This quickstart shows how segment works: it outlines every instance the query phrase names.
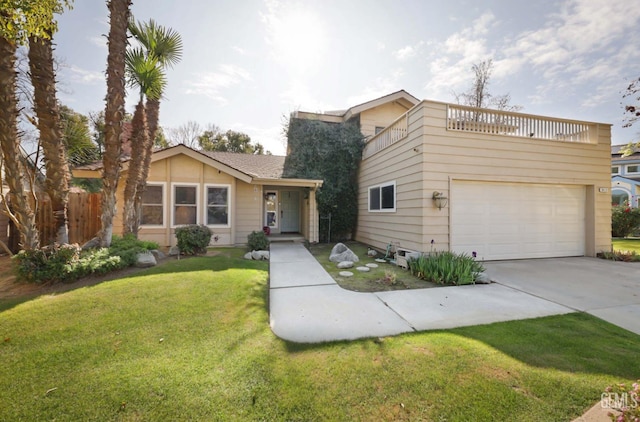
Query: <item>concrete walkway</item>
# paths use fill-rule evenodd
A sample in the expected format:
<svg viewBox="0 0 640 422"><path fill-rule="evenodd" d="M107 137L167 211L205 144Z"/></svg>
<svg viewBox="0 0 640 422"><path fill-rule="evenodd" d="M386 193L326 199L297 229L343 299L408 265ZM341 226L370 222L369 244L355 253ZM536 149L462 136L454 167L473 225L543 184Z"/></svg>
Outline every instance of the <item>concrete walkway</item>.
<svg viewBox="0 0 640 422"><path fill-rule="evenodd" d="M342 289L331 277L303 245L294 243L271 243L270 250L270 321L272 331L279 337L292 342L309 343L395 335L407 332L448 328L546 316L574 312L573 308L526 293L519 289L500 284L460 286L373 293L359 293Z"/></svg>

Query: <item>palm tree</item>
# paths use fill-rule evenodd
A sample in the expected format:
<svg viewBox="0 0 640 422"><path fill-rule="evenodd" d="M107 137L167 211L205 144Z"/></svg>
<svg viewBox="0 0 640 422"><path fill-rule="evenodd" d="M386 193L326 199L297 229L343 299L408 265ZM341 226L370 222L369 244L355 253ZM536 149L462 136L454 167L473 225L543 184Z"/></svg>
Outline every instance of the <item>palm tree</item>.
<svg viewBox="0 0 640 422"><path fill-rule="evenodd" d="M145 153L149 145L153 146L153 140L150 136L147 125L147 118L144 101L145 96L149 99L158 100L166 84L166 79L163 71L156 59L146 55L141 48L127 50L126 61L127 84L132 87L139 87L140 97L134 113L132 122L131 155L129 162L128 172L124 194L123 229L123 234L133 234L137 237L139 222L139 215L135 206L135 202L139 180L142 176Z"/></svg>
<svg viewBox="0 0 640 422"><path fill-rule="evenodd" d="M4 180L9 188L9 198L13 212L9 209L5 200L5 209L20 232L22 248L27 250L39 248L39 236L35 220L35 215L24 185L26 170L21 159L20 140L17 127L18 111L16 93L16 51L18 46L25 44L27 37L48 38L57 30L52 14L63 12L63 5L69 6L70 0L41 0L37 1L19 0L4 0L0 9L0 146L4 171Z"/></svg>
<svg viewBox="0 0 640 422"><path fill-rule="evenodd" d="M57 235L55 240L59 243L68 243L68 229L67 208L68 204L70 172L68 162L56 93L52 43L51 38L40 38L32 36L29 39L29 64L32 84L34 88L34 109L36 113L47 178L45 184L46 190L50 198L55 221Z"/></svg>
<svg viewBox="0 0 640 422"><path fill-rule="evenodd" d="M127 43L127 28L129 20L131 0L111 0L107 3L110 14L110 29L108 37L107 82L107 90L105 114L105 149L103 157L103 176L101 230L99 235L102 246L106 247L110 246L113 233L113 219L116 213L116 193L120 168L121 141L122 123L124 117L125 95L125 59Z"/></svg>
<svg viewBox="0 0 640 422"><path fill-rule="evenodd" d="M125 233L132 233L137 236L138 227L140 222L141 202L146 185L154 141L158 127L160 100L166 84L164 69L180 62L182 52L182 41L180 35L171 29L158 25L153 19L146 23L135 22L132 18L129 24L129 31L140 44L142 48L131 50L128 56L130 65L129 80L130 85L140 88L140 101L136 111L140 108L146 112L147 135L138 147L134 148L132 139L132 155L129 167L129 174L125 196L125 222L124 229ZM143 130L133 126L133 133L139 133ZM146 107L140 107L145 96L147 100ZM141 125L143 120L139 119L137 124ZM135 118L132 125L136 124Z"/></svg>

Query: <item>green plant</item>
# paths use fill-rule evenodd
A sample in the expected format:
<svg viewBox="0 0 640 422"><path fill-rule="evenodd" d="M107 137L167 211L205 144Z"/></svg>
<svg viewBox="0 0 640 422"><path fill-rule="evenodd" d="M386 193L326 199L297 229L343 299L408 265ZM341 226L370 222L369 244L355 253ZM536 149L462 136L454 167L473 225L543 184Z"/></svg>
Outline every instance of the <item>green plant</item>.
<svg viewBox="0 0 640 422"><path fill-rule="evenodd" d="M138 240L133 234L128 234L123 237L117 236L113 236L112 242L109 251L109 256L116 256L121 258L123 267L131 266L135 264L138 253L148 250L158 249L158 244L154 242Z"/></svg>
<svg viewBox="0 0 640 422"><path fill-rule="evenodd" d="M457 254L453 252L446 251L442 251L419 256L418 258L411 258L408 260L410 272L419 278L439 284L458 285L473 284L480 273L484 271L483 265L472 257L465 254Z"/></svg>
<svg viewBox="0 0 640 422"><path fill-rule="evenodd" d="M640 225L640 208L632 208L627 204L612 206L612 237L626 237L633 233Z"/></svg>
<svg viewBox="0 0 640 422"><path fill-rule="evenodd" d="M194 255L206 252L206 249L210 242L212 234L209 228L204 225L197 225L188 225L180 227L176 229L177 245L180 250L180 252L186 255Z"/></svg>
<svg viewBox="0 0 640 422"><path fill-rule="evenodd" d="M266 235L263 231L252 231L248 236L248 240L247 245L250 250L268 250L269 246L269 241Z"/></svg>
<svg viewBox="0 0 640 422"><path fill-rule="evenodd" d="M13 257L16 267L17 276L18 280L38 283L47 282L51 282L66 281L70 278L73 268L80 258L80 249L78 245L61 244L54 244L40 249L28 250L21 251Z"/></svg>
<svg viewBox="0 0 640 422"><path fill-rule="evenodd" d="M319 121L291 118L287 128L287 138L290 151L285 162L284 177L315 179L325 180L323 186L317 190L316 195L319 214L324 217L332 216L328 218L321 218L319 230L321 241L328 241L329 231L331 240L350 239L355 229L358 211L358 192L357 173L364 143L364 139L357 124L349 123L328 123Z"/></svg>

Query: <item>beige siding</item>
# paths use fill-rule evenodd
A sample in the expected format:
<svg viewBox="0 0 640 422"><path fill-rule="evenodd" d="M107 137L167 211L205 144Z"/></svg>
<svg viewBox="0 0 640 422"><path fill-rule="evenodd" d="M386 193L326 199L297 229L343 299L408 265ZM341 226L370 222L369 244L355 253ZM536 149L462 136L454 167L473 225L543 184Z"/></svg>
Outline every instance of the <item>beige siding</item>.
<svg viewBox="0 0 640 422"><path fill-rule="evenodd" d="M262 230L263 224L262 212L263 202L263 193L262 186L248 184L238 180L236 187L236 200L235 215L236 219L235 244L246 244L248 235L253 231Z"/></svg>
<svg viewBox="0 0 640 422"><path fill-rule="evenodd" d="M392 241L398 241L406 248L427 251L431 248L430 241L434 240L436 249L449 250L449 207L455 207L455 198L450 198L449 206L441 210L434 207L431 198L435 190L450 196L449 187L453 180L478 180L502 182L521 182L583 185L587 187L586 234L586 255L593 256L597 251L610 249L610 192L600 192L599 188L610 188L610 125L592 124L592 131L598 139L592 144L550 141L446 130L446 104L424 101L409 113L408 137L361 162L360 181L360 203L357 239L380 249ZM397 182L397 211L393 213L373 213L367 211L367 190L369 186L392 180Z"/></svg>
<svg viewBox="0 0 640 422"><path fill-rule="evenodd" d="M363 111L360 115L360 124L361 132L366 136L373 136L375 133L375 128L376 126L384 128L394 122L400 116L407 112L407 108L395 102L387 103L377 107Z"/></svg>

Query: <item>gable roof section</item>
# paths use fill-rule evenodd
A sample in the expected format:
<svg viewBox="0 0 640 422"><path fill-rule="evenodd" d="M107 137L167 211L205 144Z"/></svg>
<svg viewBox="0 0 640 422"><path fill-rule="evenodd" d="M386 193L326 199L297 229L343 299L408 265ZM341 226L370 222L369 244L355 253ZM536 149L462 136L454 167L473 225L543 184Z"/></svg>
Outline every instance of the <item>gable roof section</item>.
<svg viewBox="0 0 640 422"><path fill-rule="evenodd" d="M293 118L316 119L328 122L338 123L346 121L355 116L367 110L392 102L396 102L408 110L419 103L421 101L404 90L400 90L393 93L374 99L352 107L346 110L328 111L320 113L297 111L291 114Z"/></svg>
<svg viewBox="0 0 640 422"><path fill-rule="evenodd" d="M182 154L215 168L247 183L260 182L281 185L288 185L317 187L322 185L323 180L305 179L298 179L282 178L286 156L259 155L225 152L212 152L195 150L184 145L180 144L152 152L151 162L158 161ZM98 162L87 165L76 167L73 171L76 177L96 177L96 172L102 169L102 162ZM121 170L128 170L129 161L125 161Z"/></svg>

